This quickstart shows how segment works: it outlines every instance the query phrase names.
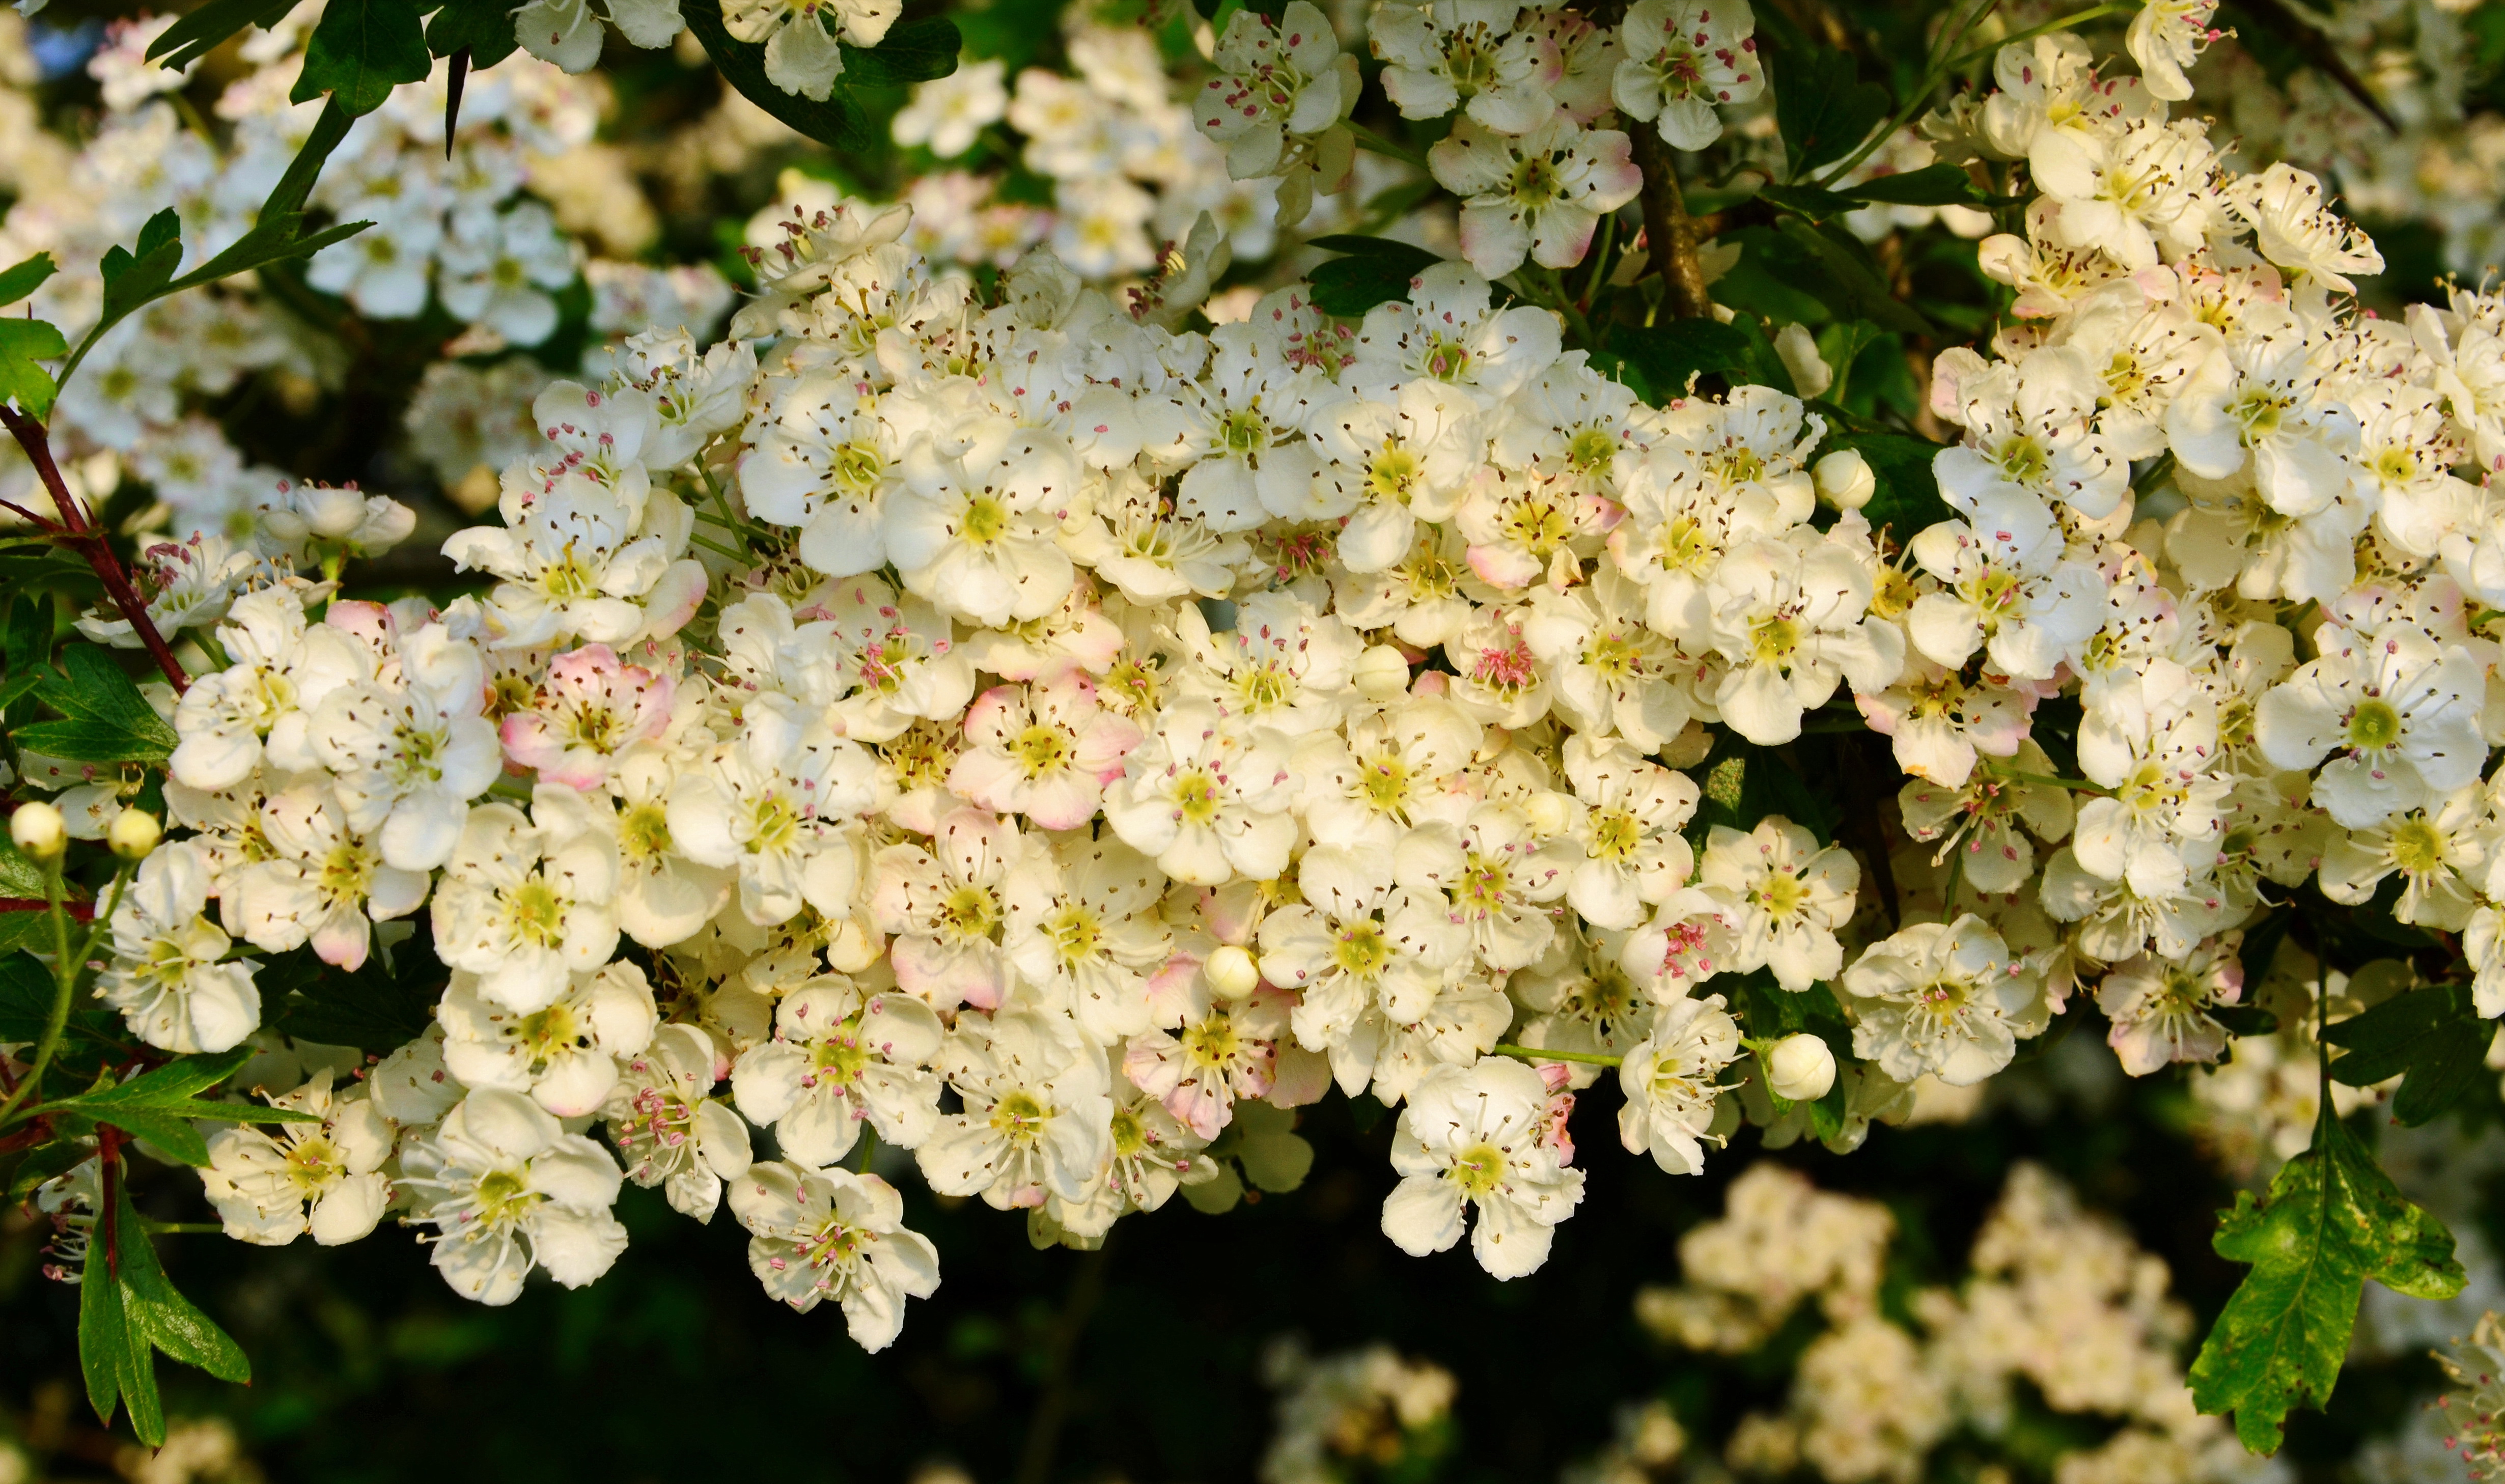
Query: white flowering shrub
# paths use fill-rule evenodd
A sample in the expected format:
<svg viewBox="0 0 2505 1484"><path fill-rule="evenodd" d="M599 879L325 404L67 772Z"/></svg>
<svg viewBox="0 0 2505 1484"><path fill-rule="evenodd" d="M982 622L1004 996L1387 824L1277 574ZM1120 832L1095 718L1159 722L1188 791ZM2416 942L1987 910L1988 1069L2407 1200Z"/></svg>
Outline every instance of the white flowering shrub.
<svg viewBox="0 0 2505 1484"><path fill-rule="evenodd" d="M1773 1220L1817 1261L1710 1248L1759 1275L1661 1296L1646 1321L1697 1350L1747 1350L1817 1291L1838 1327L1802 1355L1798 1397L1735 1450L1844 1480L1896 1475L2024 1377L2057 1408L2130 1420L2109 1449L2223 1470L2223 1424L2258 1454L2333 1391L2365 1285L2444 1299L2466 1282L2446 1225L2403 1195L2346 1115L2373 1106L2405 1125L2498 1101L2482 1062L2505 1005L2505 696L2492 622L2505 612L2505 299L2475 286L2381 317L2357 298L2384 259L2308 169L2243 157L2193 111L2210 8L2164 2L2131 13L2112 55L2057 20L1937 17L1895 92L1782 15L1742 4L1243 6L1127 29L1081 13L1059 35L1071 73L959 57L956 22L894 6L364 0L254 16L225 2L120 31L92 60L97 131L9 210L0 360L27 579L0 628L13 851L0 858L0 1141L78 1284L90 1400L160 1438L154 1353L240 1380L242 1351L169 1285L129 1193L138 1159L194 1166L225 1233L263 1246L407 1229L455 1293L487 1305L601 1279L630 1245L623 1187L738 1228L763 1292L883 1350L940 1285L948 1254L908 1223L904 1185L1017 1218L1034 1245L1100 1249L1122 1219L1182 1202L1213 1216L1307 1179L1296 1111L1337 1097L1387 1113L1389 1244L1525 1278L1570 1236L1611 1109L1623 1157L1695 1177L1737 1137L1846 1152L2086 1028L2135 1078L2225 1062L2193 1098L2281 1163L2214 1231L2246 1277L2181 1371L2190 1320L2046 1177L2016 1180L1962 1291L1924 1294L1916 1333L1872 1308L1885 1217L1735 1184L1733 1221ZM635 213L603 194L594 66L608 31L704 58L781 128L857 150L884 89L889 139L937 164L980 148L997 172L899 178L898 201L786 179L737 270L632 260ZM330 309L453 332L405 385L411 448L476 523L429 531L438 584L367 583L363 561L418 544L411 505L241 463L216 404L245 372L320 358ZM1293 1410L1366 1393L1422 1447L1451 1396L1387 1355L1309 1369ZM2115 1374L2073 1375L2043 1306L2099 1304ZM249 29L212 127L183 93L184 69ZM105 517L95 460L124 460L157 500ZM559 339L570 363L470 362ZM1852 1387L1898 1392L1876 1423Z"/></svg>

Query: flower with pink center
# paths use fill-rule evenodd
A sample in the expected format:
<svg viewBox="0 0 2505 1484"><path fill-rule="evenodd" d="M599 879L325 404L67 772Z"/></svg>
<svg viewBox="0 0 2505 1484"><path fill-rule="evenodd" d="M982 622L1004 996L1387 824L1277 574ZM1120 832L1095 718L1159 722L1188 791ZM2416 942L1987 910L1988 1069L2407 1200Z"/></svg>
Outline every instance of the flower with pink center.
<svg viewBox="0 0 2505 1484"><path fill-rule="evenodd" d="M1097 812L1106 784L1122 775L1124 757L1144 739L1139 726L1099 707L1093 683L1074 664L1031 686L1001 686L984 692L970 709L965 725L968 748L955 762L948 779L949 790L969 801L1001 813L1022 813L1046 830L1080 828Z"/></svg>
<svg viewBox="0 0 2505 1484"><path fill-rule="evenodd" d="M1198 963L1185 956L1158 977L1159 988L1180 988L1162 1018L1167 1024L1131 1037L1122 1058L1123 1074L1203 1140L1215 1139L1231 1121L1237 1099L1268 1097L1277 1081L1279 1043L1288 1031L1292 999L1284 991L1264 984L1244 1000L1229 1002L1216 998Z"/></svg>
<svg viewBox="0 0 2505 1484"><path fill-rule="evenodd" d="M556 657L536 693L531 709L512 712L503 720L499 733L507 756L519 765L537 769L542 779L586 792L604 786L617 756L638 742L658 738L667 725L675 684L668 676L621 662L610 647L593 643Z"/></svg>

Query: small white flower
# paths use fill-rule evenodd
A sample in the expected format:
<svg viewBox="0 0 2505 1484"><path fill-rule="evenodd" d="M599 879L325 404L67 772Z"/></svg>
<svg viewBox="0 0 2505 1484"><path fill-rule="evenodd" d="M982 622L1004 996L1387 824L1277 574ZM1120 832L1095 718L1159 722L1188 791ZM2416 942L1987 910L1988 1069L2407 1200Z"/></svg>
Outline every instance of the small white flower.
<svg viewBox="0 0 2505 1484"><path fill-rule="evenodd" d="M262 1006L251 963L227 960L231 939L203 914L212 888L206 858L187 842L162 845L142 862L110 919L111 961L96 983L96 995L106 1006L121 1012L133 1033L149 1044L181 1054L223 1052L242 1042L260 1025Z"/></svg>
<svg viewBox="0 0 2505 1484"><path fill-rule="evenodd" d="M1676 1001L1662 1007L1647 1039L1627 1052L1618 1073L1626 1100L1619 1113L1620 1139L1630 1153L1649 1153L1666 1173L1701 1174L1704 1160L1701 1143L1708 1135L1721 1087L1714 1079L1742 1053L1742 1034L1720 995Z"/></svg>
<svg viewBox="0 0 2505 1484"><path fill-rule="evenodd" d="M537 1266L568 1288L583 1287L607 1271L628 1243L625 1229L610 1213L621 1186L620 1171L608 1152L586 1136L566 1134L556 1117L521 1094L491 1088L471 1091L445 1114L439 1128L402 1148L403 1184L414 1195L411 1221L436 1227L430 1259L457 1293L488 1305L507 1305L519 1296L524 1279Z"/></svg>
<svg viewBox="0 0 2505 1484"><path fill-rule="evenodd" d="M641 1186L660 1185L673 1210L708 1222L719 1205L723 1182L737 1179L749 1170L753 1157L748 1126L729 1104L709 1096L728 1062L703 1028L670 1023L654 1033L650 1047L626 1060L601 1110L619 1153L627 1160L626 1177Z"/></svg>
<svg viewBox="0 0 2505 1484"><path fill-rule="evenodd" d="M2014 1057L2017 1038L2038 1034L2051 1016L2039 975L2012 957L2000 937L1983 920L1968 914L1951 923L1914 924L1870 948L1843 974L1842 987L1858 1001L1853 1053L1874 1063L1893 1080L1908 1083L1928 1073L1953 1086L1971 1085L2004 1069Z"/></svg>
<svg viewBox="0 0 2505 1484"><path fill-rule="evenodd" d="M529 1013L510 1009L481 996L476 975L456 970L436 1012L445 1032L442 1052L444 1068L464 1084L528 1093L543 1107L561 1117L581 1117L598 1110L619 1078L617 1058L638 1055L649 1046L657 1026L657 1009L645 972L632 963L617 960L590 972L573 973L566 993L547 1006Z"/></svg>
<svg viewBox="0 0 2505 1484"><path fill-rule="evenodd" d="M869 1353L885 1349L901 1330L906 1297L929 1297L939 1284L937 1252L928 1239L902 1226L901 1198L880 1177L840 1170L811 1170L781 1162L757 1163L728 1186L732 1213L751 1233L748 1262L770 1295L804 1313L830 1297L844 1311L849 1336Z"/></svg>
<svg viewBox="0 0 2505 1484"><path fill-rule="evenodd" d="M803 1167L833 1165L850 1152L865 1120L885 1143L908 1149L918 1148L937 1127L940 1079L929 1067L942 1046L942 1027L929 1004L905 994L864 995L850 979L836 973L812 979L787 994L776 1008L774 1037L741 1053L730 1076L738 1111L757 1124L772 1124L783 1154Z"/></svg>
<svg viewBox="0 0 2505 1484"><path fill-rule="evenodd" d="M1611 98L1628 117L1644 123L1657 120L1662 139L1676 149L1699 152L1713 143L1723 130L1718 106L1750 102L1764 90L1764 67L1753 41L1753 15L1747 0L1641 0L1627 11L1622 37L1623 53L1611 81Z"/></svg>
<svg viewBox="0 0 2505 1484"><path fill-rule="evenodd" d="M1570 1215L1583 1196L1584 1173L1565 1166L1542 1137L1548 1090L1538 1072L1517 1061L1490 1057L1470 1067L1439 1067L1411 1090L1395 1128L1392 1161L1402 1180L1385 1202L1382 1230L1405 1252L1417 1256L1447 1250L1461 1238L1470 1207L1478 1209L1471 1247L1483 1269L1501 1280L1536 1271L1548 1257L1555 1226Z"/></svg>
<svg viewBox="0 0 2505 1484"><path fill-rule="evenodd" d="M325 1069L293 1092L265 1097L271 1107L313 1114L320 1121L277 1123L265 1129L227 1124L208 1133L210 1163L201 1173L205 1192L231 1238L264 1246L282 1246L308 1231L320 1246L357 1241L374 1229L390 1198L390 1182L381 1168L393 1151L393 1124L360 1089L335 1096L330 1072Z"/></svg>

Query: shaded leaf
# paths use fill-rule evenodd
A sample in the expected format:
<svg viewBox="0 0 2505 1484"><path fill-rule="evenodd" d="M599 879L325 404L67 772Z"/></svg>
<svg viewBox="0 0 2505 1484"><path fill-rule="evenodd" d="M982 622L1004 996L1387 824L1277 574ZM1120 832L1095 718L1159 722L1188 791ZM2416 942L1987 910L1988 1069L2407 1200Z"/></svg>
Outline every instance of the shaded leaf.
<svg viewBox="0 0 2505 1484"><path fill-rule="evenodd" d="M270 1023L292 1038L385 1054L424 1035L434 1021L435 1007L450 975L432 951L432 936L421 923L419 932L395 947L389 965L378 952L354 973L323 963L307 951L272 963L261 976Z"/></svg>
<svg viewBox="0 0 2505 1484"><path fill-rule="evenodd" d="M385 101L396 85L425 81L433 65L415 0L329 0L308 42L300 77L289 97L292 102L303 103L326 93L351 116L369 113Z"/></svg>
<svg viewBox="0 0 2505 1484"><path fill-rule="evenodd" d="M2323 1040L2347 1051L2331 1063L2331 1079L2350 1086L2370 1086L2395 1077L2405 1078L2391 1105L2394 1118L2408 1127L2422 1124L2443 1112L2481 1081L2486 1073L2485 1056L2495 1030L2478 1016L2468 985L2446 982L2404 992L2324 1031Z"/></svg>
<svg viewBox="0 0 2505 1484"><path fill-rule="evenodd" d="M949 76L956 70L963 44L956 23L943 16L894 24L876 48L863 49L839 42L843 65L840 82L857 87L902 87Z"/></svg>
<svg viewBox="0 0 2505 1484"><path fill-rule="evenodd" d="M827 100L817 101L779 88L765 76L762 44L736 41L728 34L718 8L702 3L682 8L687 26L708 53L726 81L764 111L808 137L843 150L864 150L873 143L865 120L840 79Z"/></svg>
<svg viewBox="0 0 2505 1484"><path fill-rule="evenodd" d="M12 304L26 298L56 271L56 266L49 253L38 253L0 273L0 306Z"/></svg>
<svg viewBox="0 0 2505 1484"><path fill-rule="evenodd" d="M150 44L145 53L148 60L160 61L167 69L181 71L247 27L271 28L293 9L293 0L207 0L206 4L185 14Z"/></svg>
<svg viewBox="0 0 2505 1484"><path fill-rule="evenodd" d="M1978 187L1962 166L1942 162L1913 170L1878 175L1860 183L1836 187L1836 194L1859 202L1920 206L1966 205L1982 207L2005 203L2007 198L1995 197Z"/></svg>
<svg viewBox="0 0 2505 1484"><path fill-rule="evenodd" d="M1308 275L1314 304L1328 314L1351 319L1359 318L1378 303L1405 300L1417 275L1442 260L1426 249L1385 238L1339 234L1315 239L1312 245L1344 255L1316 266Z"/></svg>
<svg viewBox="0 0 2505 1484"><path fill-rule="evenodd" d="M1889 113L1890 101L1886 88L1859 80L1853 59L1832 48L1788 49L1782 54L1773 79L1779 129L1784 143L1789 176L1797 181L1809 170L1845 156L1861 143Z"/></svg>
<svg viewBox="0 0 2505 1484"><path fill-rule="evenodd" d="M512 6L505 0L447 0L429 19L424 32L428 49L434 56L446 57L467 49L474 68L491 67L516 50L516 29Z"/></svg>

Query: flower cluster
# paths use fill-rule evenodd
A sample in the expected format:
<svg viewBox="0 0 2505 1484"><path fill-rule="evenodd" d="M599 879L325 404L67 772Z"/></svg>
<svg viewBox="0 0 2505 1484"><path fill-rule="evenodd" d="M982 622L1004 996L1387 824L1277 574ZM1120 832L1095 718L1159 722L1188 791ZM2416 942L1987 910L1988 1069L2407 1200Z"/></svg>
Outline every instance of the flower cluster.
<svg viewBox="0 0 2505 1484"><path fill-rule="evenodd" d="M666 269L627 261L653 244L657 221L614 151L591 141L607 99L606 87L523 56L471 80L446 141L447 66L358 120L316 184L309 205L340 221L374 225L306 262L302 282L372 321L411 320L434 307L463 330L426 371L431 408L414 420L422 455L453 485L486 453L475 423L515 411L513 374L526 358L482 370L452 360L547 342L559 325L558 293L588 279L592 342L662 325L707 333L728 306L730 288L711 266ZM163 96L186 77L143 60L173 16L118 23L86 67L101 84L106 113L78 150L30 125L4 138L54 190L20 192L0 226L0 257L14 262L47 251L63 270L34 296L33 311L76 335L99 315L103 256L161 210L176 213L184 244L179 272L196 268L239 238L314 125L321 104L290 101L320 3L308 0L240 47L247 68L213 104L218 133ZM59 406L54 432L82 453L102 454L78 492L100 503L122 482L144 483L169 511L172 533L249 534L255 506L280 475L248 463L213 414L213 404L258 376L300 410L339 382L341 350L300 304L232 283L159 300L119 323L96 343ZM44 500L12 448L0 492L22 506ZM483 382L494 405L464 416L440 403ZM0 62L25 54L14 16L0 27ZM618 258L586 258L586 242Z"/></svg>
<svg viewBox="0 0 2505 1484"><path fill-rule="evenodd" d="M1744 1416L1725 1444L1725 1462L1744 1474L1783 1475L1799 1469L1838 1484L1923 1478L1931 1451L1961 1428L1982 1440L2014 1439L2036 1422L2022 1422L2014 1387L2023 1380L2052 1412L2117 1419L2124 1425L2101 1444L2062 1458L2061 1480L2256 1481L2283 1476L2277 1466L2247 1459L2220 1420L2196 1414L2180 1359L2191 1316L2168 1294L2168 1269L2039 1166L2020 1164L1975 1238L1963 1283L1911 1295L1919 1328L1883 1314L1879 1293L1894 1225L1885 1206L1817 1190L1801 1175L1761 1163L1731 1184L1725 1216L1693 1228L1680 1241L1681 1284L1641 1290L1637 1316L1660 1337L1688 1348L1742 1354L1761 1347L1815 1293L1826 1324L1800 1355L1785 1408Z"/></svg>
<svg viewBox="0 0 2505 1484"><path fill-rule="evenodd" d="M1045 245L980 287L915 249L910 207L838 200L779 224L722 342L677 328L630 335L595 376L541 389L485 523L443 543L475 593L370 603L246 562L163 623L208 630L210 664L173 703L167 842L115 911L104 996L152 1045L223 1051L261 1020L253 957L306 950L341 970L430 951L449 974L433 1029L344 1088L283 1094L323 1120L223 1141L209 1179L239 1235L344 1240L397 1207L458 1291L503 1303L533 1270L588 1283L627 1241L610 1207L629 1180L701 1220L729 1206L765 1290L802 1309L830 1299L874 1349L939 1278L887 1174L1023 1215L1037 1242L1094 1247L1121 1216L1302 1179L1288 1112L1337 1090L1397 1108L1384 1233L1414 1254L1469 1245L1499 1278L1537 1269L1584 1192L1570 1114L1609 1067L1624 1148L1689 1175L1743 1122L1847 1150L1926 1085L1972 1088L2081 994L2094 994L2127 1072L2218 1058L2265 883L2361 903L2397 876L2399 922L2464 936L2484 1011L2505 1008L2497 793L2484 780L2505 536L2472 470L2505 469L2505 300L2467 293L2394 324L2338 298L2381 260L2302 170L2231 171L2199 124L2054 34L2004 51L2000 91L1927 122L1939 159L2025 160L2039 195L1980 250L2016 310L1988 347L1939 357L1929 410L1962 435L1923 482L1873 468L1837 413L1765 383L1641 400L1523 286L1582 259L1641 180L1611 110L1687 149L1760 84L1746 9L1641 3L1606 31L1569 12L1440 0L1375 16L1389 97L1413 119L1460 116L1429 163L1461 200L1462 251L1359 314L1327 315L1295 284L1187 329L1226 249L1207 213L1125 301ZM1277 24L1239 11L1217 52L1238 122L1193 113L1249 169L1331 174L1350 87L1320 14L1296 5ZM1807 1362L1822 1376L1892 1376L1916 1341L1857 1304L1885 1224L1821 1207L1807 1223L1832 1251L1781 1293L1682 1307L1676 1328L1731 1345L1822 1289L1847 1325ZM1847 838L1783 753L1868 731L1905 779ZM327 497L261 523L371 547L406 521ZM1886 1439L1833 1445L1919 1451L1964 1400L1947 1379ZM1992 1280L2033 1303L2019 1257Z"/></svg>

